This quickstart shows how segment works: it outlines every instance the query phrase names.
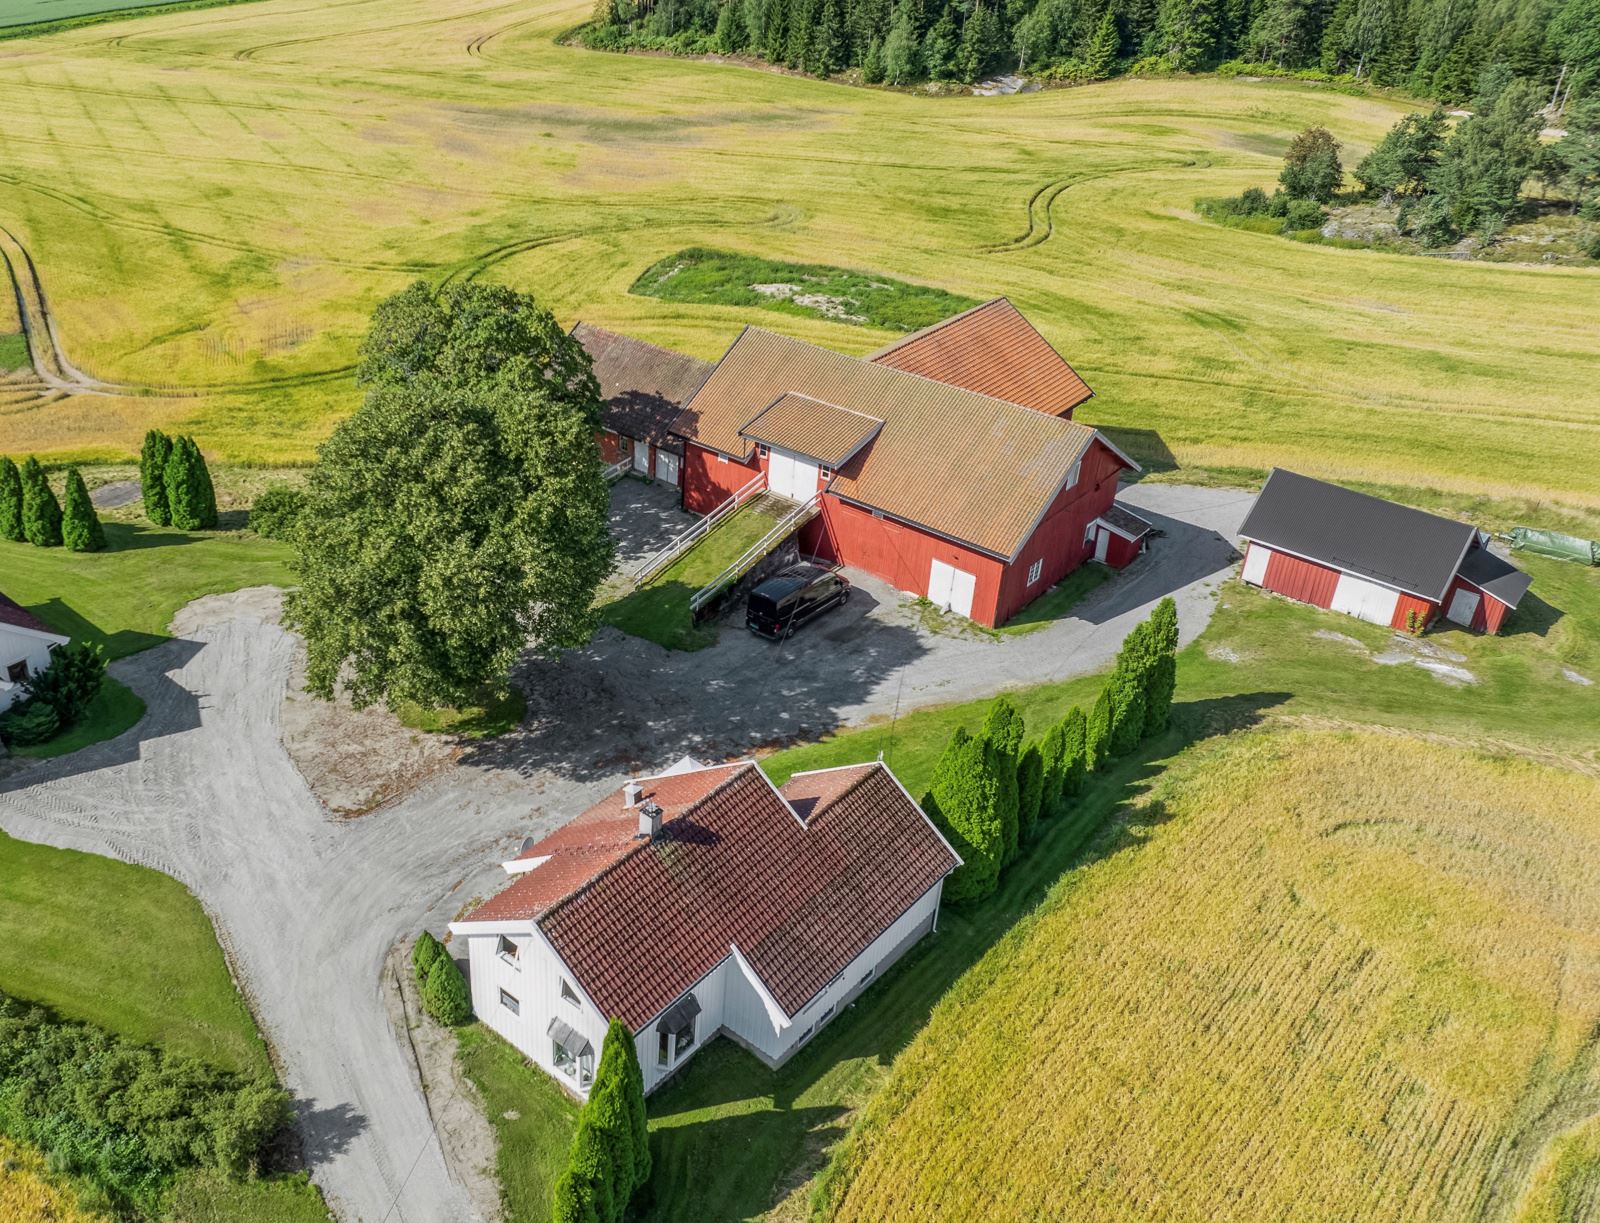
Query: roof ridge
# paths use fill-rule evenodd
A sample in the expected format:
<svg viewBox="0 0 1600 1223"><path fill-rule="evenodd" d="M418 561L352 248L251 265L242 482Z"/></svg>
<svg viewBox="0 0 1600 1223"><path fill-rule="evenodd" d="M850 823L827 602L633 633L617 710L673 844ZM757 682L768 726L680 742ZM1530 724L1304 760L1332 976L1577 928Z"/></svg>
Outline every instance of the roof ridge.
<svg viewBox="0 0 1600 1223"><path fill-rule="evenodd" d="M907 344L935 333L939 330L969 316L998 303L1003 302L1015 308L1007 296L1002 294L988 299L955 314L903 336L868 355L865 359L873 363L880 357L893 352Z"/></svg>
<svg viewBox="0 0 1600 1223"><path fill-rule="evenodd" d="M617 331L578 318L568 333L569 337L575 335L580 327L592 332L596 332L676 358L706 366L714 366L716 362L706 360L667 346L648 341L629 333Z"/></svg>
<svg viewBox="0 0 1600 1223"><path fill-rule="evenodd" d="M1085 423L1029 408L1022 404L897 367L878 364L870 359L840 352L809 341L753 325L747 325L746 329L787 342L803 345L846 361L850 361L895 377L913 378L961 395L971 396L1025 414L1024 420L1039 419L1056 422L1074 432L1098 433L1098 429ZM785 392L800 394L804 392Z"/></svg>
<svg viewBox="0 0 1600 1223"><path fill-rule="evenodd" d="M640 850L654 843L654 839L644 840L635 839L637 843L631 845L613 861L591 876L565 895L554 901L533 919L536 925L542 925L544 921L590 890L613 872L632 859ZM759 768L753 760L737 762L741 765L715 786L686 807L677 818L681 819L724 791L749 770Z"/></svg>

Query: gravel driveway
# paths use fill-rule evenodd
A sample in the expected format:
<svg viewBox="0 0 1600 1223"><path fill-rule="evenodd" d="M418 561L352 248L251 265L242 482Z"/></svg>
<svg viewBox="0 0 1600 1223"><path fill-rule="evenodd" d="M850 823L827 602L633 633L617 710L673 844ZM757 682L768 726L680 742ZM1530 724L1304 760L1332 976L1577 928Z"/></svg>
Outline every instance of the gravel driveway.
<svg viewBox="0 0 1600 1223"><path fill-rule="evenodd" d="M280 710L297 643L276 624L276 595L258 590L198 600L173 621L177 639L113 665L113 673L147 700L148 713L136 728L115 740L29 769L3 784L0 826L24 839L112 855L180 878L205 904L296 1098L307 1158L330 1203L346 1221L448 1223L477 1215L448 1172L408 1058L387 1020L378 977L389 946L425 923L438 930L472 897L490 892L504 877L496 865L522 837L555 827L631 769L656 767L688 751L716 757L927 703L986 695L1007 686L1079 674L1105 665L1127 631L1165 593L1178 598L1182 638L1191 640L1209 618L1218 585L1237 556L1231 544L1251 497L1236 491L1149 485L1126 489L1122 499L1168 532L1130 571L1093 593L1067 619L1028 635L1004 640L927 633L902 601L869 582L848 606L780 648L730 628L717 647L685 656L607 629L585 650L522 664L531 713L523 730L466 753L462 763L376 815L348 822L330 819L281 746Z"/></svg>

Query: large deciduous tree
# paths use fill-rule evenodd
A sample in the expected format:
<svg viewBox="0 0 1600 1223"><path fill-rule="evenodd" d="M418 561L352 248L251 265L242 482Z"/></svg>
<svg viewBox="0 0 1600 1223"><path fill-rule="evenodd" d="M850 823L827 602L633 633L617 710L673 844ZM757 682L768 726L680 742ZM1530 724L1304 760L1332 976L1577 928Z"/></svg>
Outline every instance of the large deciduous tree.
<svg viewBox="0 0 1600 1223"><path fill-rule="evenodd" d="M1340 144L1325 127L1313 126L1302 131L1291 141L1280 176L1280 182L1286 194L1292 199L1305 199L1327 204L1342 183L1343 171L1339 155Z"/></svg>
<svg viewBox="0 0 1600 1223"><path fill-rule="evenodd" d="M298 535L302 586L288 600L289 621L307 637L309 690L327 699L342 680L359 707L380 699L435 705L462 704L504 673L527 643L549 651L580 645L592 635L594 593L613 563L607 524L608 494L594 437L600 418L599 390L585 352L533 298L499 286L461 286L436 295L420 282L380 305L363 348L357 378L369 388L364 403L325 443L309 480Z"/></svg>
<svg viewBox="0 0 1600 1223"><path fill-rule="evenodd" d="M1414 112L1403 117L1356 167L1354 174L1368 192L1389 199L1416 199L1426 192L1429 177L1438 163L1445 143L1448 113L1440 106L1428 113Z"/></svg>

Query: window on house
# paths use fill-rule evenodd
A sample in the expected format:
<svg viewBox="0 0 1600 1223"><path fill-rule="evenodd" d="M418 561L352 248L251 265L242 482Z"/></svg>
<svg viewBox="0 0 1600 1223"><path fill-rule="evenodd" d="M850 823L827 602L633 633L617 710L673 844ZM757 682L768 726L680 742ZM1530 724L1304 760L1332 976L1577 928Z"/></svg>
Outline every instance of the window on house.
<svg viewBox="0 0 1600 1223"><path fill-rule="evenodd" d="M9 665L7 672L7 680L12 683L21 683L27 680L29 672L26 660Z"/></svg>
<svg viewBox="0 0 1600 1223"><path fill-rule="evenodd" d="M1090 546L1094 544L1097 528L1096 522L1092 521L1086 526L1084 537L1084 541L1085 546Z"/></svg>
<svg viewBox="0 0 1600 1223"><path fill-rule="evenodd" d="M553 1040L552 1061L558 1071L568 1077L573 1079L582 1087L586 1087L592 1082L594 1067L594 1057L592 1047L585 1042L581 1052L574 1055L567 1045L558 1040Z"/></svg>
<svg viewBox="0 0 1600 1223"><path fill-rule="evenodd" d="M728 456L722 454L718 454L717 461L720 464L725 464L729 462Z"/></svg>
<svg viewBox="0 0 1600 1223"><path fill-rule="evenodd" d="M691 1022L688 1026L682 1029L676 1034L675 1041L674 1060L679 1059L690 1049L695 1045L696 1036L697 1020Z"/></svg>
<svg viewBox="0 0 1600 1223"><path fill-rule="evenodd" d="M511 1012L516 1015L520 1015L520 1002L516 997L503 989L499 989L499 999L500 1005Z"/></svg>
<svg viewBox="0 0 1600 1223"><path fill-rule="evenodd" d="M757 450L760 457L764 458L768 457L770 453L770 447L766 444L762 443L758 445Z"/></svg>
<svg viewBox="0 0 1600 1223"><path fill-rule="evenodd" d="M659 1034L657 1063L658 1067L665 1068L670 1065L671 1035L662 1030Z"/></svg>
<svg viewBox="0 0 1600 1223"><path fill-rule="evenodd" d="M1078 483L1081 473L1081 460L1075 463L1071 469L1066 483L1066 487L1070 488L1074 486Z"/></svg>
<svg viewBox="0 0 1600 1223"><path fill-rule="evenodd" d="M830 1006L822 1012L817 1021L818 1026L824 1024L833 1014L836 1008L835 1004Z"/></svg>
<svg viewBox="0 0 1600 1223"><path fill-rule="evenodd" d="M581 1001L575 991L563 977L560 983L560 990L562 999L569 1004L576 1006L582 1006Z"/></svg>
<svg viewBox="0 0 1600 1223"><path fill-rule="evenodd" d="M1042 558L1033 562L1028 571L1027 578L1027 584L1031 586L1037 582L1040 578L1042 573Z"/></svg>
<svg viewBox="0 0 1600 1223"><path fill-rule="evenodd" d="M518 963L519 946L507 936L502 935L498 937L497 950L499 957L514 966Z"/></svg>
<svg viewBox="0 0 1600 1223"><path fill-rule="evenodd" d="M833 474L833 469L825 466L820 468L819 469L819 475L822 480L826 480L831 478Z"/></svg>
<svg viewBox="0 0 1600 1223"><path fill-rule="evenodd" d="M874 974L874 968L869 968L858 983L858 989L868 983L872 978Z"/></svg>

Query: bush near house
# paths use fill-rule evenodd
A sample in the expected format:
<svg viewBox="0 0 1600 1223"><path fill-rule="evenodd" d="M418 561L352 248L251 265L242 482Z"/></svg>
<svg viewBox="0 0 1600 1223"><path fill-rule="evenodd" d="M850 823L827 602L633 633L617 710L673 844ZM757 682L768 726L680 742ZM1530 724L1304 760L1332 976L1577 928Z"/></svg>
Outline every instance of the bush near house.
<svg viewBox="0 0 1600 1223"><path fill-rule="evenodd" d="M411 958L414 974L419 989L425 987L430 970L440 957L447 954L443 946L435 936L424 929L418 936L414 943Z"/></svg>
<svg viewBox="0 0 1600 1223"><path fill-rule="evenodd" d="M452 1027L465 1023L471 1014L470 994L463 975L452 957L442 948L429 969L422 990L422 1004L430 1015L442 1024Z"/></svg>
<svg viewBox="0 0 1600 1223"><path fill-rule="evenodd" d="M631 1031L618 1019L611 1020L589 1098L580 1113L567 1167L555 1184L551 1206L553 1223L620 1223L637 1193L647 1184L652 1166L642 1076Z"/></svg>
<svg viewBox="0 0 1600 1223"><path fill-rule="evenodd" d="M291 541L307 499L305 491L298 487L282 483L270 485L256 500L249 511L249 526L259 535L273 540Z"/></svg>
<svg viewBox="0 0 1600 1223"><path fill-rule="evenodd" d="M922 800L922 807L964 861L945 881L943 896L953 902L980 900L995 891L1005 850L1005 835L1000 809L1000 778L993 745L984 737L973 737L963 728L956 728L935 768L931 788Z"/></svg>
<svg viewBox="0 0 1600 1223"><path fill-rule="evenodd" d="M24 682L25 699L0 716L0 737L19 746L29 746L45 742L61 730L69 729L80 721L100 691L105 680L106 663L103 651L96 643L72 642L54 651L49 666Z"/></svg>
<svg viewBox="0 0 1600 1223"><path fill-rule="evenodd" d="M142 497L147 517L156 525L170 525L171 517L166 493L165 470L173 448L172 439L160 430L152 429L147 432L141 449L140 462L140 476Z"/></svg>

